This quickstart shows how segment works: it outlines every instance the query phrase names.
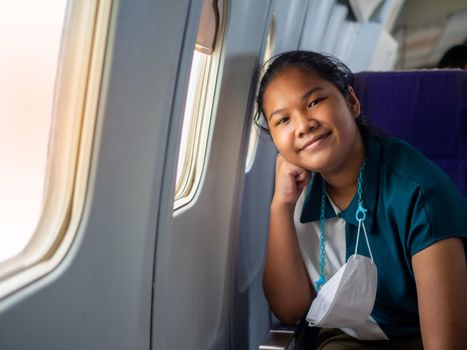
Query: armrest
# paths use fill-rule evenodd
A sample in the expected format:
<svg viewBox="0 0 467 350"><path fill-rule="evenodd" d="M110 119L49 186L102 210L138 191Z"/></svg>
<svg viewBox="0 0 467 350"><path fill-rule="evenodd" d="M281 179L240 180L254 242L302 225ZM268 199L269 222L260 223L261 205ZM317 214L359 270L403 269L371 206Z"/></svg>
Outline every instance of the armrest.
<svg viewBox="0 0 467 350"><path fill-rule="evenodd" d="M263 343L259 346L259 350L291 350L295 348L294 342L294 338L295 328L287 326L279 326L271 329L268 336Z"/></svg>

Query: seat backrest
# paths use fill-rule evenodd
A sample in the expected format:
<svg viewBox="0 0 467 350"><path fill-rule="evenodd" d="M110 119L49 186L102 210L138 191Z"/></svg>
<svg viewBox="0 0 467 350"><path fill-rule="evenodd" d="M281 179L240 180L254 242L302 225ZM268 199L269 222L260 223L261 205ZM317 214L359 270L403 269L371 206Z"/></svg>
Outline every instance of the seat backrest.
<svg viewBox="0 0 467 350"><path fill-rule="evenodd" d="M363 112L370 124L389 135L400 137L413 145L444 170L454 181L463 195L467 197L467 71L457 70L421 70L419 71L381 72L364 72L355 74L353 86L360 100Z"/></svg>

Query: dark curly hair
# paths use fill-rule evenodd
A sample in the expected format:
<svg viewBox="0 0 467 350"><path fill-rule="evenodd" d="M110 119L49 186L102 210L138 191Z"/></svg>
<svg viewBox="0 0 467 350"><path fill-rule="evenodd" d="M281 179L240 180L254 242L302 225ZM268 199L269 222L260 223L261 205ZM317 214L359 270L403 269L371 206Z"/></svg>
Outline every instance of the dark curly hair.
<svg viewBox="0 0 467 350"><path fill-rule="evenodd" d="M267 68L261 80L256 100L256 113L254 117L255 125L266 132L270 131L265 127L265 121L263 107L263 98L265 90L276 75L291 67L297 67L304 68L314 73L335 85L344 97L348 97L349 93L349 88L353 83L353 74L349 68L342 62L336 58L329 55L308 51L296 50L282 53L273 57L265 63L263 69ZM370 129L366 119L362 113L356 120L358 126L361 131Z"/></svg>

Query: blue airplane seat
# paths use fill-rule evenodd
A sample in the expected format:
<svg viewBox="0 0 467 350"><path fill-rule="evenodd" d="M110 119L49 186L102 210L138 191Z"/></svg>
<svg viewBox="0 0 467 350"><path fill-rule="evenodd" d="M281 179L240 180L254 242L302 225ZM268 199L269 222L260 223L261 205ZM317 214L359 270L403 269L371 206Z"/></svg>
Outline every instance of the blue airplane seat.
<svg viewBox="0 0 467 350"><path fill-rule="evenodd" d="M355 74L353 86L360 100L363 112L371 125L391 136L397 136L412 144L446 172L457 185L461 194L467 197L467 71L454 70L428 70L385 72L364 72Z"/></svg>

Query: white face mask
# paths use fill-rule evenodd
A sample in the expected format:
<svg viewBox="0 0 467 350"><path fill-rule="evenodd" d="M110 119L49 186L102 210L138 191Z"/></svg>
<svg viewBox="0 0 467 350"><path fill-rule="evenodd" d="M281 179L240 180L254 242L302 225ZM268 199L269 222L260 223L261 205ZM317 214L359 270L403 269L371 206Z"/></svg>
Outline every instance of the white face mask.
<svg viewBox="0 0 467 350"><path fill-rule="evenodd" d="M334 276L322 286L311 306L306 317L310 326L329 328L350 328L358 326L364 323L369 317L373 309L376 296L377 282L377 269L372 256L363 220L359 220L357 239L355 248L355 252L341 268L336 272ZM357 250L361 226L363 229L371 258L357 254Z"/></svg>

